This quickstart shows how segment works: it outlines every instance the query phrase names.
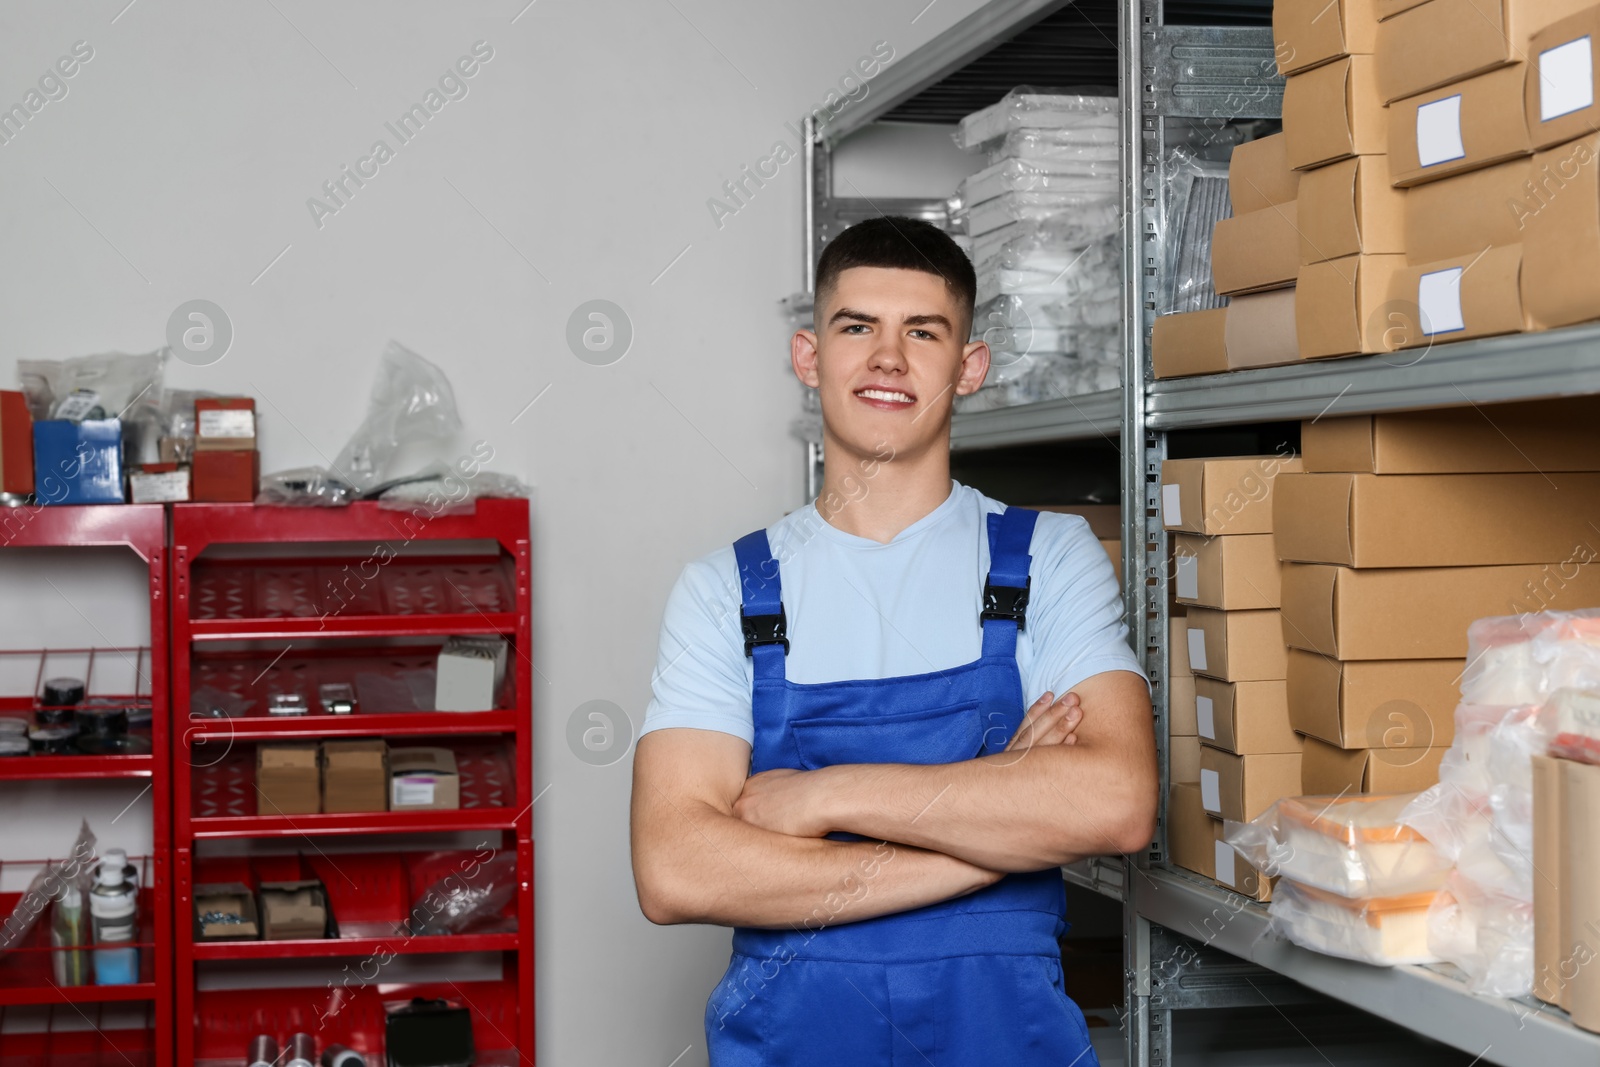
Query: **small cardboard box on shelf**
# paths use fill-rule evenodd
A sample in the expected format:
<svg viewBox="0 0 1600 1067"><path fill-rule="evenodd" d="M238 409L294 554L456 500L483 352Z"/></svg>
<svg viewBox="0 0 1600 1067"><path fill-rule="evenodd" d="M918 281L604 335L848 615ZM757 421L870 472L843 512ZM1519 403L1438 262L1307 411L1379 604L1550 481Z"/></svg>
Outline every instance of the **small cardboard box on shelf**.
<svg viewBox="0 0 1600 1067"><path fill-rule="evenodd" d="M391 778L390 810L451 810L460 808L460 784L455 756L449 749L434 747L411 747L389 749L389 762Z"/></svg>
<svg viewBox="0 0 1600 1067"><path fill-rule="evenodd" d="M1286 688L1290 721L1295 731L1341 748L1434 747L1450 745L1454 737L1454 711L1459 699L1459 683L1465 663L1464 659L1343 661L1295 648L1289 649Z"/></svg>
<svg viewBox="0 0 1600 1067"><path fill-rule="evenodd" d="M1196 678L1196 694L1199 735L1203 744L1240 755L1300 752L1302 739L1291 727L1285 682L1272 680L1237 682L1222 682L1208 678Z"/></svg>
<svg viewBox="0 0 1600 1067"><path fill-rule="evenodd" d="M321 782L319 746L317 742L260 744L256 751L256 773L257 813L262 816L270 816L319 813L321 809Z"/></svg>
<svg viewBox="0 0 1600 1067"><path fill-rule="evenodd" d="M1282 796L1299 795L1302 757L1301 752L1246 755L1236 755L1205 746L1201 754L1200 784L1203 807L1211 816L1245 822L1256 817Z"/></svg>
<svg viewBox="0 0 1600 1067"><path fill-rule="evenodd" d="M1343 749L1308 736L1302 750L1302 775L1299 791L1308 796L1331 796L1352 793L1391 793L1418 792L1438 783L1439 764L1449 745L1427 748Z"/></svg>
<svg viewBox="0 0 1600 1067"><path fill-rule="evenodd" d="M1285 86L1282 109L1289 166L1304 171L1354 156L1378 155L1388 151L1388 116L1378 90L1377 62L1373 56L1357 55L1341 59L1290 78Z"/></svg>
<svg viewBox="0 0 1600 1067"><path fill-rule="evenodd" d="M1389 151L1393 181L1398 186L1418 185L1530 154L1532 149L1525 122L1522 94L1523 66L1503 68L1394 102L1390 107ZM1494 210L1503 205L1482 205L1479 210Z"/></svg>

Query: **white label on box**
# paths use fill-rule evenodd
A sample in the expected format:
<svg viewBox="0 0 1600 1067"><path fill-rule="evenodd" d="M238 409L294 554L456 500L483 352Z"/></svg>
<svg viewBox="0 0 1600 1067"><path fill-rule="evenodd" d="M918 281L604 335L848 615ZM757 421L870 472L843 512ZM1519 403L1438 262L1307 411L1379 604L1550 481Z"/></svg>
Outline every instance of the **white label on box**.
<svg viewBox="0 0 1600 1067"><path fill-rule="evenodd" d="M185 502L190 499L189 472L186 468L174 471L153 473L135 472L129 475L131 502L137 504L146 503Z"/></svg>
<svg viewBox="0 0 1600 1067"><path fill-rule="evenodd" d="M1181 599L1198 599L1198 560L1196 556L1178 553L1175 557L1176 569L1175 573L1176 589L1176 596Z"/></svg>
<svg viewBox="0 0 1600 1067"><path fill-rule="evenodd" d="M1539 53L1540 121L1547 121L1594 105L1593 57L1590 37L1586 35Z"/></svg>
<svg viewBox="0 0 1600 1067"><path fill-rule="evenodd" d="M1457 94L1419 107L1416 116L1416 142L1420 166L1425 167L1463 158L1465 154L1460 125L1461 96Z"/></svg>
<svg viewBox="0 0 1600 1067"><path fill-rule="evenodd" d="M1208 812L1214 814L1220 814L1220 785L1218 772L1211 769L1202 768L1200 774L1200 783L1203 808Z"/></svg>
<svg viewBox="0 0 1600 1067"><path fill-rule="evenodd" d="M1164 483L1162 487L1162 520L1164 525L1170 527L1182 526L1180 485L1175 483Z"/></svg>
<svg viewBox="0 0 1600 1067"><path fill-rule="evenodd" d="M430 806L434 803L435 793L435 781L431 778L398 778L393 781L392 798L392 806L398 808L407 807Z"/></svg>
<svg viewBox="0 0 1600 1067"><path fill-rule="evenodd" d="M1465 329L1461 302L1460 283L1465 269L1460 267L1424 274L1419 278L1417 299L1422 334L1429 336L1458 331Z"/></svg>
<svg viewBox="0 0 1600 1067"><path fill-rule="evenodd" d="M198 412L197 436L203 438L227 438L246 439L255 437L254 412L248 409L203 409Z"/></svg>
<svg viewBox="0 0 1600 1067"><path fill-rule="evenodd" d="M1208 669L1205 646L1205 637L1203 629L1189 628L1187 632L1187 638L1189 657L1191 669L1195 671L1204 671Z"/></svg>
<svg viewBox="0 0 1600 1067"><path fill-rule="evenodd" d="M1210 740L1216 740L1213 700L1209 697L1196 695L1196 712L1199 736Z"/></svg>
<svg viewBox="0 0 1600 1067"><path fill-rule="evenodd" d="M1236 851L1223 840L1215 840L1215 877L1217 881L1231 888L1237 888L1235 865Z"/></svg>

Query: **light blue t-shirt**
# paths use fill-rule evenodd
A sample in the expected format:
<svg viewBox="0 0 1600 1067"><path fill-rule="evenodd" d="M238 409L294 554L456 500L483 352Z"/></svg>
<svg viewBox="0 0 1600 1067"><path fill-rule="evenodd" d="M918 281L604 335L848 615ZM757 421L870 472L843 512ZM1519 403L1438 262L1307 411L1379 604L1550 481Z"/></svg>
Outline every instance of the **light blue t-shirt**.
<svg viewBox="0 0 1600 1067"><path fill-rule="evenodd" d="M1006 506L954 480L945 502L884 544L836 529L811 504L790 514L768 529L769 545L778 564L790 646L785 677L799 683L888 678L944 670L971 662L981 655L980 607L989 561L986 515ZM1031 588L1025 628L1019 636L1016 653L1027 706L1048 690L1060 695L1091 676L1108 671L1144 672L1128 643L1121 593L1110 560L1082 517L1042 511L1031 541ZM685 566L666 604L650 704L640 733L683 726L724 732L753 743L753 661L743 651L737 562L731 543Z"/></svg>

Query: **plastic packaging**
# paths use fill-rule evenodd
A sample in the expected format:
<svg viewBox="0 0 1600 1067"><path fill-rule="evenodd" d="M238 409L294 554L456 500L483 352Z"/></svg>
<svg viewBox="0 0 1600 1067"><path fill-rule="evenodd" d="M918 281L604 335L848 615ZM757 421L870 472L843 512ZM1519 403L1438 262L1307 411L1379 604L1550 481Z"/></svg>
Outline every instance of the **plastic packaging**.
<svg viewBox="0 0 1600 1067"><path fill-rule="evenodd" d="M501 851L465 870L460 869L457 853L431 854L413 862L413 871L439 869L439 864L448 864L450 872L433 881L419 893L410 914L410 929L415 936L458 934L496 919L514 898L516 890L516 858L513 852Z"/></svg>
<svg viewBox="0 0 1600 1067"><path fill-rule="evenodd" d="M964 223L967 234L976 239L1017 221L1052 219L1061 230L1063 239L1076 244L1087 244L1119 231L1122 215L1120 193L1086 192L1055 193L1051 192L1010 192L964 209Z"/></svg>
<svg viewBox="0 0 1600 1067"><path fill-rule="evenodd" d="M1600 608L1566 612L1542 612L1511 616L1488 617L1474 621L1468 628L1468 662L1461 681L1464 702L1491 705L1536 704L1561 688L1600 689Z"/></svg>
<svg viewBox="0 0 1600 1067"><path fill-rule="evenodd" d="M1428 913L1428 946L1435 955L1461 969L1473 993L1504 997L1526 996L1533 990L1534 921L1532 903L1488 891L1460 873L1453 872Z"/></svg>
<svg viewBox="0 0 1600 1067"><path fill-rule="evenodd" d="M1593 764L1600 764L1600 685L1595 689L1558 689L1551 696L1546 706L1548 712L1551 738L1548 750L1551 755Z"/></svg>
<svg viewBox="0 0 1600 1067"><path fill-rule="evenodd" d="M1166 260L1160 297L1159 314L1205 310L1225 306L1226 299L1215 294L1211 265L1211 239L1216 223L1231 216L1226 165L1197 159L1192 152L1181 149L1168 153L1167 164Z"/></svg>
<svg viewBox="0 0 1600 1067"><path fill-rule="evenodd" d="M75 883L92 868L97 839L84 820L78 834L66 858L60 862L53 861L42 867L19 898L12 912L0 926L0 960L24 941L37 923L51 901L61 893L64 886Z"/></svg>
<svg viewBox="0 0 1600 1067"><path fill-rule="evenodd" d="M1428 945L1428 914L1438 891L1422 892L1395 897L1350 899L1282 879L1275 885L1269 911L1268 931L1307 949L1378 965L1392 965L1436 962L1438 958Z"/></svg>
<svg viewBox="0 0 1600 1067"><path fill-rule="evenodd" d="M1008 193L1033 193L1117 196L1121 191L1121 162L1117 150L1100 148L1097 153L1110 158L1087 160L1033 160L1005 157L963 180L957 193L959 205L969 208Z"/></svg>
<svg viewBox="0 0 1600 1067"><path fill-rule="evenodd" d="M1114 139L1119 132L1120 116L1116 91L1111 89L1041 90L1019 85L997 103L963 118L954 136L957 144L968 151L975 150L1021 128L1065 130L1100 133L1109 132Z"/></svg>
<svg viewBox="0 0 1600 1067"><path fill-rule="evenodd" d="M388 487L377 498L380 508L389 510L412 511L420 507L433 516L449 514L472 514L476 500L487 498L526 498L529 494L529 487L513 475L479 469L470 476L435 464L419 475Z"/></svg>
<svg viewBox="0 0 1600 1067"><path fill-rule="evenodd" d="M106 353L68 358L64 360L18 360L17 373L29 410L35 420L66 418L72 421L119 419L124 451L131 461L156 454L164 425L161 408L162 386L167 349L141 354Z"/></svg>
<svg viewBox="0 0 1600 1067"><path fill-rule="evenodd" d="M990 167L1009 159L1069 173L1075 170L1098 173L1100 167L1116 161L1120 167L1120 130L1116 124L1095 124L1060 129L1036 128L1017 128L984 146Z"/></svg>
<svg viewBox="0 0 1600 1067"><path fill-rule="evenodd" d="M1225 821L1224 838L1250 865L1267 874L1289 878L1299 884L1347 898L1392 897L1433 890L1442 885L1451 862L1418 832L1399 820L1414 794L1348 794L1336 797L1285 797L1249 823Z"/></svg>

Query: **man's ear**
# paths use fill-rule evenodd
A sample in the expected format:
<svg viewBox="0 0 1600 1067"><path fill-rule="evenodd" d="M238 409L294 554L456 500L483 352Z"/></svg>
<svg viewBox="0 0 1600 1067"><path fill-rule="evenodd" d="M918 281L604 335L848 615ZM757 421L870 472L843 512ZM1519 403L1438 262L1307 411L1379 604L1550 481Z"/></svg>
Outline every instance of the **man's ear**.
<svg viewBox="0 0 1600 1067"><path fill-rule="evenodd" d="M990 348L984 340L978 340L967 344L964 348L961 367L955 390L956 395L961 396L969 395L975 392L982 386L990 365Z"/></svg>
<svg viewBox="0 0 1600 1067"><path fill-rule="evenodd" d="M793 367L798 379L807 386L814 389L820 386L818 367L819 356L816 335L812 330L797 330L791 341L791 358Z"/></svg>

